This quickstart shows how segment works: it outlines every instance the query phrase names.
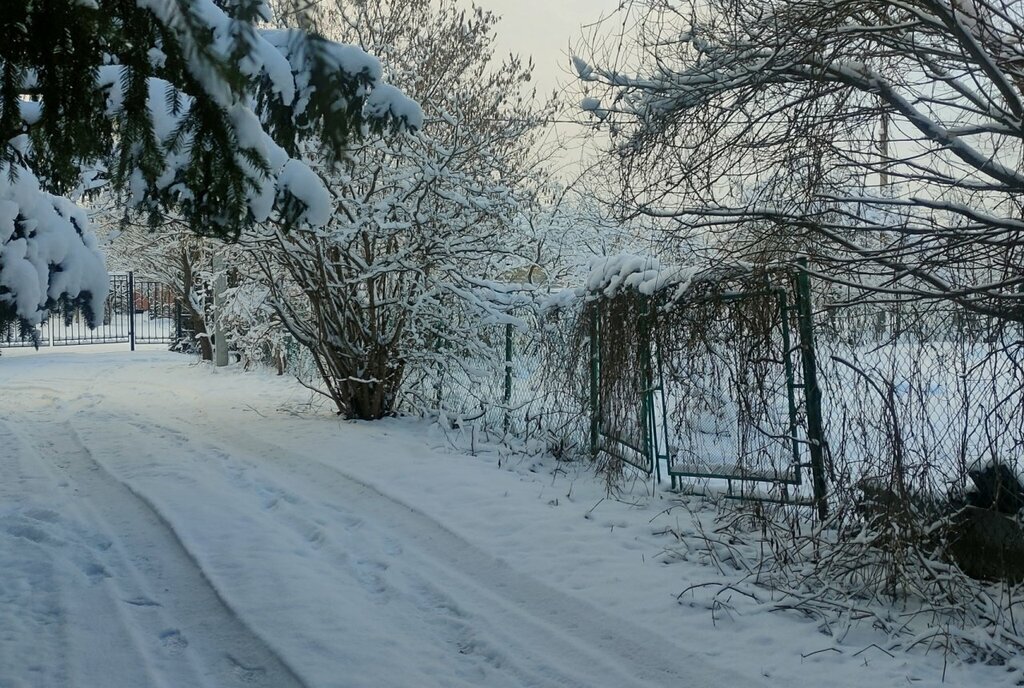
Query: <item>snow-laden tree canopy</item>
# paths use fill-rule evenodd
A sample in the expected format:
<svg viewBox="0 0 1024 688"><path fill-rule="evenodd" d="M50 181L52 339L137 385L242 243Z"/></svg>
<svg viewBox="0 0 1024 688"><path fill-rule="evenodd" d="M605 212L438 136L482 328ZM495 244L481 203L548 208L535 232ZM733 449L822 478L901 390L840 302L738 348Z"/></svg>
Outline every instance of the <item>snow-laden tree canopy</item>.
<svg viewBox="0 0 1024 688"><path fill-rule="evenodd" d="M133 209L151 212L155 223L164 211L175 210L195 232L215 237L236 237L245 226L275 216L287 223L324 224L332 200L319 178L299 158L302 141L314 139L328 160L341 159L351 141L393 127L420 128L423 114L417 104L383 81L381 63L358 47L338 44L306 31L263 28L273 18L264 0L54 0L45 3L5 2L0 7L0 225L0 321L38 322L56 299L78 301L93 316L106 291L106 276L89 234L85 216L66 199L108 181Z"/></svg>

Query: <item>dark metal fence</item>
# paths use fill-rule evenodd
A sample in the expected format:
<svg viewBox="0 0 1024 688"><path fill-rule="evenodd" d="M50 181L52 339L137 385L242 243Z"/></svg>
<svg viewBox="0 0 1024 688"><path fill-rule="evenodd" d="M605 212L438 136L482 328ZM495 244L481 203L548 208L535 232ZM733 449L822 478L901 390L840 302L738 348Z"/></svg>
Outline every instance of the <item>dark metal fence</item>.
<svg viewBox="0 0 1024 688"><path fill-rule="evenodd" d="M169 287L158 282L143 280L133 280L134 307L133 328L134 341L139 344L156 343L170 343L181 339L183 328L181 303Z"/></svg>
<svg viewBox="0 0 1024 688"><path fill-rule="evenodd" d="M169 287L153 280L136 279L133 272L111 275L108 295L105 302L103 320L91 329L82 314L77 312L66 314L58 308L50 316L47 321L26 332L16 322L0 329L0 347L57 346L128 343L133 351L136 344L169 344L182 338L183 320L181 303Z"/></svg>

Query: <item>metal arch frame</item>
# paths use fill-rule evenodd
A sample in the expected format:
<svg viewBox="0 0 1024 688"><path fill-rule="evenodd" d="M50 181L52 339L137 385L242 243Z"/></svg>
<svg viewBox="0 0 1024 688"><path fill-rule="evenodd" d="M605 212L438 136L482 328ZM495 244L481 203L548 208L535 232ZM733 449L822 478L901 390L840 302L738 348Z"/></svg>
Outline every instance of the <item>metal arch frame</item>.
<svg viewBox="0 0 1024 688"><path fill-rule="evenodd" d="M720 296L723 300L734 301L759 295L773 295L776 300L781 331L788 417L788 441L792 455L791 472L786 476L680 470L673 467L673 453L670 449L663 363L655 349L652 335L655 328L657 310L651 300L639 323L643 335L637 349L641 364L641 410L643 446L638 446L604 431L605 421L602 417L601 390L601 348L600 301L596 302L590 317L590 451L595 459L602 450L661 482L662 462L675 490L682 477L719 479L731 481L769 483L785 486L803 485L803 469L810 469L814 505L822 519L827 515L827 488L824 465L825 442L821 406L821 392L817 382L817 364L815 356L810 280L806 260L802 259L790 269L788 286L775 286ZM806 409L805 441L799 437L797 390L802 390ZM802 376L798 384L793 357L794 352L798 355ZM632 459L626 452L616 451L621 445L642 458L643 462ZM791 324L795 315L797 326L797 341L795 347ZM803 462L803 444L808 446L809 461ZM656 410L660 391L660 423ZM792 502L784 497L781 501Z"/></svg>

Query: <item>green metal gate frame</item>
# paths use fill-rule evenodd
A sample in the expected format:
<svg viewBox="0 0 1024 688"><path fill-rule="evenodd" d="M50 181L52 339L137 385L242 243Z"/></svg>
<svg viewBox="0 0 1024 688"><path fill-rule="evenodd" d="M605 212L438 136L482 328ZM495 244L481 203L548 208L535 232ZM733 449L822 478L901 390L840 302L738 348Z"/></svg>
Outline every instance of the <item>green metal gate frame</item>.
<svg viewBox="0 0 1024 688"><path fill-rule="evenodd" d="M813 503L822 519L827 515L827 490L824 465L825 438L821 410L821 393L817 381L817 367L813 337L813 316L809 275L806 260L800 260L788 274L789 287L774 286L752 291L718 295L719 301L738 301L746 298L771 295L777 299L779 322L781 327L789 422L788 440L793 459L791 477L763 476L752 474L721 474L673 469L668 439L668 418L662 362L654 350L652 334L658 316L653 297L640 319L638 350L641 374L641 410L643 447L606 432L600 395L601 354L600 300L591 311L590 330L590 451L594 458L602 451L661 481L661 466L663 462L674 490L680 477L692 477L742 481L801 486L803 469L811 469ZM802 456L796 392L803 391L806 414L805 432L809 458L807 464L800 461ZM791 355L796 350L799 355L803 382L797 383ZM795 350L790 325L794 314L797 324L797 344ZM621 446L630 449L641 458L635 460L626 452L619 451ZM661 420L660 425L656 407L658 392L661 400Z"/></svg>
<svg viewBox="0 0 1024 688"><path fill-rule="evenodd" d="M665 462L672 480L672 487L676 487L677 478L690 477L757 482L770 482L786 485L798 485L802 483L800 467L800 448L797 436L798 426L798 414L795 393L798 388L791 358L790 309L787 290L779 287L724 295L717 300L724 303L738 302L748 298L765 297L775 297L783 345L783 365L786 381L786 388L788 419L788 439L793 460L791 464L791 477L767 476L750 473L719 473L681 469L677 469L672 466L672 455L667 448L665 453L656 455L656 458ZM663 425L662 430L668 437L667 416L667 409L663 409ZM663 407L666 397L662 394Z"/></svg>
<svg viewBox="0 0 1024 688"><path fill-rule="evenodd" d="M655 419L654 404L653 359L650 343L651 321L654 311L650 307L641 319L641 335L638 345L638 355L641 360L641 392L642 446L638 446L626 438L606 432L601 414L600 373L602 365L600 351L601 336L600 317L601 304L597 302L591 312L590 331L590 389L591 423L590 442L591 456L596 457L601 450L649 475L655 474L659 483L661 479L660 464L657 459L658 451L657 423ZM623 447L642 457L642 462L636 460L626 452L620 451Z"/></svg>

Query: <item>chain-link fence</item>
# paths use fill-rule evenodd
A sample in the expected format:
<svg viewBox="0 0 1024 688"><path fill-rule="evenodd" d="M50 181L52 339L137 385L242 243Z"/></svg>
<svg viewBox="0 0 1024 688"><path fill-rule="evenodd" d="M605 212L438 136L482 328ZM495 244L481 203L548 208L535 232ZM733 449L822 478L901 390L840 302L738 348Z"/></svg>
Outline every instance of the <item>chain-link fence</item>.
<svg viewBox="0 0 1024 688"><path fill-rule="evenodd" d="M498 322L479 324L474 328L476 341L470 357L453 357L448 349L449 341L437 341L435 358L424 356L408 369L399 404L400 409L407 412L436 414L442 424L452 427L478 429L482 437L509 444L526 453L549 452L561 457L579 456L587 451L585 404L586 359L572 353L574 315L558 312L543 312L534 306L511 310Z"/></svg>
<svg viewBox="0 0 1024 688"><path fill-rule="evenodd" d="M1024 374L1020 324L995 321L943 303L901 302L895 305L823 309L818 313L816 333L833 478L839 490L869 478L899 480L912 492L940 497L965 490L970 471L997 461L1015 469L1024 448Z"/></svg>

